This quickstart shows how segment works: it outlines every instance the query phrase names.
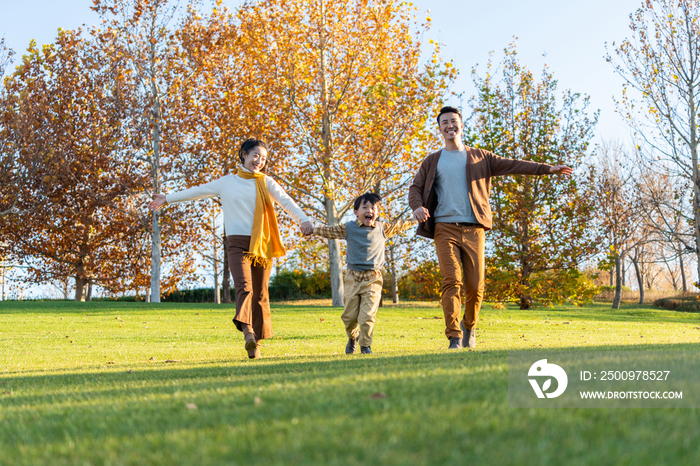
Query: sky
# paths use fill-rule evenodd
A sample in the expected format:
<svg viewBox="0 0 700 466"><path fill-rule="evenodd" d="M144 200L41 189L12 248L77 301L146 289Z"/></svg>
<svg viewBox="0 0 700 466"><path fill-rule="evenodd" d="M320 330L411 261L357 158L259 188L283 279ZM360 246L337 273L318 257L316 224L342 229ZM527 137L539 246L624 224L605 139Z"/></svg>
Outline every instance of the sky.
<svg viewBox="0 0 700 466"><path fill-rule="evenodd" d="M484 71L491 51L495 52L496 61L503 57L503 49L517 37L516 43L520 61L538 76L546 62L558 81L560 91L567 89L591 96L591 111L599 109L601 113L596 135L596 142L612 139L628 140L629 131L615 111L613 97L621 94L622 80L605 60L605 43L619 42L629 35L629 15L642 4L641 0L491 0L454 0L450 2L438 2L426 0L413 0L421 16L429 15L432 19L432 28L424 38L437 40L443 44L442 54L445 59L452 60L461 73L452 90L465 96L463 102L453 99L449 104L460 105L474 92L471 74L472 67ZM89 25L98 24L100 18L90 8L93 0L0 0L0 37L5 37L6 43L20 55L27 47L32 38L40 44L53 42L58 28L73 29L85 24ZM225 6L234 7L240 4L241 0L224 0ZM202 0L205 6L212 5L211 0Z"/></svg>
<svg viewBox="0 0 700 466"><path fill-rule="evenodd" d="M488 1L456 0L445 2L414 0L413 4L418 8L420 17L428 15L432 18L432 29L426 33L424 40L433 39L443 44L442 55L445 60L452 60L461 73L452 90L463 95L465 100L452 99L446 103L460 106L474 93L471 72L475 65L482 75L491 51L495 52L494 58L497 63L503 56L503 49L516 39L519 61L538 76L546 63L558 81L560 91L567 89L590 96L590 111L601 110L594 141L599 143L605 140L628 141L630 132L616 112L613 97L621 95L622 79L614 73L611 65L605 61L606 50L605 43L619 42L630 35L629 15L642 5L642 0L492 0ZM59 28L70 29L98 24L100 19L90 8L93 0L0 0L0 37L4 37L7 45L17 52L16 60L25 50L32 38L39 44L52 43ZM225 0L224 4L232 8L240 4L242 0ZM211 0L202 0L205 6L212 5Z"/></svg>

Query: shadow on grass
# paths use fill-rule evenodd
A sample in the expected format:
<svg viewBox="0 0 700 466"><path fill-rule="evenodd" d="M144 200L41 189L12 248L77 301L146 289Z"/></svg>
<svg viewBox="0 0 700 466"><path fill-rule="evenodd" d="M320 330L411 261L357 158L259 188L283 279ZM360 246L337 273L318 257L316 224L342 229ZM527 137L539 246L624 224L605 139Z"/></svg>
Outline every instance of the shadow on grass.
<svg viewBox="0 0 700 466"><path fill-rule="evenodd" d="M693 464L684 460L698 457L698 410L513 410L507 408L507 351L463 351L402 355L397 352L366 357L358 355L315 359L306 356L275 358L247 362L220 360L185 368L165 366L124 372L0 376L0 393L13 390L17 393L0 395L0 444L10 460L29 454L69 455L65 446L72 442L85 457L101 463L106 458L126 458L134 448L146 459L150 451L168 449L160 464L202 464L201 460L239 462L242 456L250 464L377 464L446 464L450 459L469 457L478 464L619 464L620 459L629 464ZM632 350L672 350L700 351L700 344L637 345ZM584 347L575 350L596 351L631 350L627 345Z"/></svg>

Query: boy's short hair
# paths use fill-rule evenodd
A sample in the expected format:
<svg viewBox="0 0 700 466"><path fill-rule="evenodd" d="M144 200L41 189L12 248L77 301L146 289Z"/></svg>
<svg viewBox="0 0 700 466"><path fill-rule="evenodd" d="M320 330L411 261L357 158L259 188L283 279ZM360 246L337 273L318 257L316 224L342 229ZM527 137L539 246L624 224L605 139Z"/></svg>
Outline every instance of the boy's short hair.
<svg viewBox="0 0 700 466"><path fill-rule="evenodd" d="M445 106L441 108L439 113L437 117L437 122L439 126L440 122L440 118L442 114L451 113L455 113L459 115L461 121L463 122L463 118L460 110L457 108L450 106Z"/></svg>
<svg viewBox="0 0 700 466"><path fill-rule="evenodd" d="M366 202L370 203L373 206L378 203L382 200L380 195L376 193L368 192L355 199L354 204L354 210L357 210Z"/></svg>

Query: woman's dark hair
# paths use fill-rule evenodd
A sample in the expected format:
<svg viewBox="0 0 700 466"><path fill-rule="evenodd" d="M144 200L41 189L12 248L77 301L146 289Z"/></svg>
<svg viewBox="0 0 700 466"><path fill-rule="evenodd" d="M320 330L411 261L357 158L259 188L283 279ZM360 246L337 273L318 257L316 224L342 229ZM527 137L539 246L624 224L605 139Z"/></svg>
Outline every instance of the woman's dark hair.
<svg viewBox="0 0 700 466"><path fill-rule="evenodd" d="M371 206L373 206L381 201L381 197L379 194L368 192L355 199L354 204L354 210L357 210L366 202L370 203Z"/></svg>
<svg viewBox="0 0 700 466"><path fill-rule="evenodd" d="M244 156L250 152L254 148L258 146L264 148L267 152L268 148L267 145L264 141L254 138L250 138L243 142L240 148L238 153L240 162L245 163Z"/></svg>
<svg viewBox="0 0 700 466"><path fill-rule="evenodd" d="M445 106L441 108L439 113L437 117L437 122L439 126L440 122L440 118L442 114L449 113L455 113L460 116L460 121L464 121L460 110L457 108L449 106Z"/></svg>

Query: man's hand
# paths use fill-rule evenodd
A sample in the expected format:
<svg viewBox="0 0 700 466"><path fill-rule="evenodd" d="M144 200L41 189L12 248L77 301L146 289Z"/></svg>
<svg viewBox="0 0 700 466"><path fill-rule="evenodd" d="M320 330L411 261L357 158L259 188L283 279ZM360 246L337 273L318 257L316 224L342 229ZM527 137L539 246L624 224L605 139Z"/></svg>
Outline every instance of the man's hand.
<svg viewBox="0 0 700 466"><path fill-rule="evenodd" d="M308 221L301 223L300 228L301 232L306 236L313 234L314 228L312 223Z"/></svg>
<svg viewBox="0 0 700 466"><path fill-rule="evenodd" d="M154 199L148 206L150 210L155 212L165 205L167 205L166 196L163 194L154 194L153 199Z"/></svg>
<svg viewBox="0 0 700 466"><path fill-rule="evenodd" d="M552 174L559 175L563 175L570 176L573 172L573 170L567 166L563 165L558 165L550 167L550 173Z"/></svg>
<svg viewBox="0 0 700 466"><path fill-rule="evenodd" d="M426 208L421 206L413 212L413 216L415 220L421 223L426 221L430 216L429 212Z"/></svg>

